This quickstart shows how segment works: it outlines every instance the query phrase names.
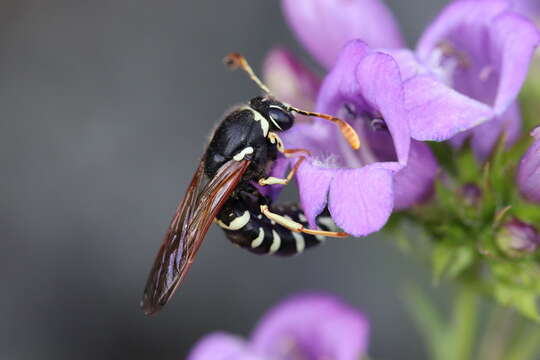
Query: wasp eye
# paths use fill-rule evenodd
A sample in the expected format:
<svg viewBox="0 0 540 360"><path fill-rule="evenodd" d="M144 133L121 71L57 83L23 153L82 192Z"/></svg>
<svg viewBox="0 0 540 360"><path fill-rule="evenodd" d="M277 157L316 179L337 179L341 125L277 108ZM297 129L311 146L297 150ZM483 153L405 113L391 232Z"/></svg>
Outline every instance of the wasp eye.
<svg viewBox="0 0 540 360"><path fill-rule="evenodd" d="M290 129L294 123L294 119L293 115L281 108L272 106L268 111L268 115L270 119L273 124L278 130L283 131Z"/></svg>

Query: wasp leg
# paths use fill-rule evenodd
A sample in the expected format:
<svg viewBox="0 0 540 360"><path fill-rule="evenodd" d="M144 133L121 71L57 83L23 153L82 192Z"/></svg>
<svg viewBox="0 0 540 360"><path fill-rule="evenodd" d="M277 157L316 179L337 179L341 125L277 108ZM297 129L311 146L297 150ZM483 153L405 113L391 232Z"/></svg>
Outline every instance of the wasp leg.
<svg viewBox="0 0 540 360"><path fill-rule="evenodd" d="M269 140L272 144L275 144L278 151L282 153L286 152L282 141L280 137L274 132L269 132L267 136Z"/></svg>
<svg viewBox="0 0 540 360"><path fill-rule="evenodd" d="M258 184L262 186L279 184L280 185L287 185L292 179L295 175L298 169L301 164L306 158L302 155L295 164L289 173L286 178L279 178L273 177L263 178L258 181Z"/></svg>
<svg viewBox="0 0 540 360"><path fill-rule="evenodd" d="M291 219L272 212L269 210L267 205L261 205L260 209L262 214L272 221L294 232L300 232L312 235L319 235L329 237L342 238L350 236L348 233L342 232L335 232L319 230L307 229L301 224Z"/></svg>
<svg viewBox="0 0 540 360"><path fill-rule="evenodd" d="M303 153L309 156L311 156L311 152L309 150L300 148L290 149L285 149L283 142L277 133L273 132L269 132L267 136L270 141L272 144L276 144L276 146L279 152L283 153L286 157L290 157L298 153Z"/></svg>
<svg viewBox="0 0 540 360"><path fill-rule="evenodd" d="M310 151L306 149L296 148L298 149L284 149L283 153L286 157L290 157L298 153L303 153L309 156L311 156L312 155Z"/></svg>
<svg viewBox="0 0 540 360"><path fill-rule="evenodd" d="M302 162L306 160L306 156L300 156L298 160L293 167L286 178L280 178L272 177L260 179L258 183L262 186L269 185L287 185L293 178ZM276 145L277 149L287 157L295 156L295 154L302 153L307 154L308 156L312 155L310 151L306 149L285 149L282 141L280 137L274 132L269 132L268 137L271 143Z"/></svg>

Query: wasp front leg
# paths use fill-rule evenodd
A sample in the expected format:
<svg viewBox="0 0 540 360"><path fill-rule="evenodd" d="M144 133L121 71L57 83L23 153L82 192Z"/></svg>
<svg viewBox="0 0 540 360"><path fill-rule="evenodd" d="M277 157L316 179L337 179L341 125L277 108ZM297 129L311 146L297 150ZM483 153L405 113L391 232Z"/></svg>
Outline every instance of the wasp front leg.
<svg viewBox="0 0 540 360"><path fill-rule="evenodd" d="M298 169L302 163L306 158L303 156L298 159L286 178L281 178L271 177L259 179L258 184L262 186L271 185L287 185L293 178L298 170Z"/></svg>
<svg viewBox="0 0 540 360"><path fill-rule="evenodd" d="M259 185L263 186L272 185L287 185L292 179L294 177L300 166L306 159L306 156L300 156L286 178L279 178L273 177L263 178L258 181ZM287 157L292 157L299 153L303 153L309 156L312 155L310 151L306 149L285 149L282 141L280 137L274 132L269 132L268 138L272 144L275 144L278 151L285 155Z"/></svg>
<svg viewBox="0 0 540 360"><path fill-rule="evenodd" d="M291 157L298 153L303 153L309 156L311 156L311 152L309 150L300 148L294 149L285 149L283 142L277 133L273 132L269 132L267 136L269 140L271 143L276 145L277 150L283 154L287 157Z"/></svg>

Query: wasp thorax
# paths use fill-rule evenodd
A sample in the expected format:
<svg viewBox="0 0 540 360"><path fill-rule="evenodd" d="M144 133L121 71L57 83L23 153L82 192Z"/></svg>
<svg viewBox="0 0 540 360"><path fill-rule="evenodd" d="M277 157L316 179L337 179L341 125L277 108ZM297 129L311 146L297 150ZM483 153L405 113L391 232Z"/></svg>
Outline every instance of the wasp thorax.
<svg viewBox="0 0 540 360"><path fill-rule="evenodd" d="M279 101L269 97L255 97L250 102L250 106L257 111L267 119L268 119L272 130L277 131L285 131L291 128L294 124L294 115L289 111L286 105Z"/></svg>

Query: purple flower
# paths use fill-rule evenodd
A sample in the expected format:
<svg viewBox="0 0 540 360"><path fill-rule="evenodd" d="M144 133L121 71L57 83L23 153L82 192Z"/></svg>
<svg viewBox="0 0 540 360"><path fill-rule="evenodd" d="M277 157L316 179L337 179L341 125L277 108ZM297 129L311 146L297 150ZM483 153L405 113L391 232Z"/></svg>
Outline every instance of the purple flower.
<svg viewBox="0 0 540 360"><path fill-rule="evenodd" d="M265 360L314 359L357 360L366 353L367 349L369 332L369 325L364 315L355 309L345 304L337 298L329 295L318 295L312 294L294 297L278 305L263 317L253 332L250 340L246 341L239 337L223 333L210 334L198 342L188 356L188 360Z"/></svg>
<svg viewBox="0 0 540 360"><path fill-rule="evenodd" d="M381 0L364 0L360 1L342 0L282 0L282 5L285 16L290 26L298 38L315 59L327 68L331 68L334 64L342 47L349 41L355 39L362 39L372 47L400 48L405 45L395 18Z"/></svg>
<svg viewBox="0 0 540 360"><path fill-rule="evenodd" d="M315 218L327 207L337 225L355 236L362 236L379 230L386 222L393 209L402 209L423 201L431 195L437 164L430 150L425 144L415 141L411 143L407 115L404 110L403 94L399 70L395 61L388 55L370 50L364 42L352 41L343 50L335 67L326 77L320 89L316 110L340 116L351 123L363 139L362 149L354 152L343 140L333 125L314 119L297 123L295 127L282 135L286 146L292 148L305 148L311 151L313 156L299 168L297 177L302 205L311 226L315 227ZM302 102L307 103L304 93L314 94L319 87L313 76L291 54L281 50L274 50L266 60L265 77L268 81L276 77L275 73L287 76L287 80L273 81L272 90L278 98L291 103ZM285 172L281 165L274 168L273 174L280 175Z"/></svg>
<svg viewBox="0 0 540 360"><path fill-rule="evenodd" d="M513 9L519 13L523 15L528 17L533 20L536 21L540 20L540 1L536 0L513 0Z"/></svg>
<svg viewBox="0 0 540 360"><path fill-rule="evenodd" d="M263 67L263 74L266 83L275 95L281 100L306 110L314 110L316 98L320 87L321 79L311 71L291 53L283 48L275 48L267 54ZM295 119L302 121L308 119L298 114Z"/></svg>
<svg viewBox="0 0 540 360"><path fill-rule="evenodd" d="M518 171L517 178L519 189L522 195L531 202L540 203L540 127L537 127L531 134L535 140L524 156L522 157Z"/></svg>
<svg viewBox="0 0 540 360"><path fill-rule="evenodd" d="M447 6L423 34L414 53L407 50L389 51L399 62L404 80L406 107L409 112L412 137L419 140L444 140L466 130L473 129L454 137L451 142L458 147L470 136L475 155L480 159L487 157L502 133L506 132L508 143L513 143L520 135L521 119L516 102L516 98L526 77L531 59L540 39L537 29L531 22L511 11L511 2L504 0L458 0Z"/></svg>
<svg viewBox="0 0 540 360"><path fill-rule="evenodd" d="M500 231L497 235L496 240L499 247L504 254L512 258L517 258L525 256L535 252L540 244L540 236L536 228L529 224L514 218L503 225Z"/></svg>

